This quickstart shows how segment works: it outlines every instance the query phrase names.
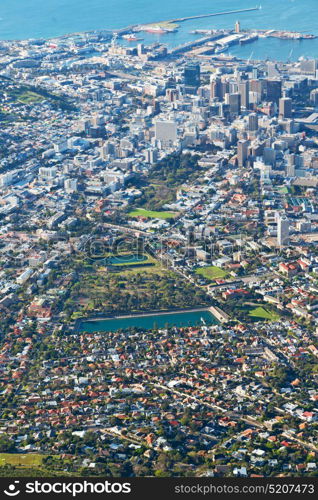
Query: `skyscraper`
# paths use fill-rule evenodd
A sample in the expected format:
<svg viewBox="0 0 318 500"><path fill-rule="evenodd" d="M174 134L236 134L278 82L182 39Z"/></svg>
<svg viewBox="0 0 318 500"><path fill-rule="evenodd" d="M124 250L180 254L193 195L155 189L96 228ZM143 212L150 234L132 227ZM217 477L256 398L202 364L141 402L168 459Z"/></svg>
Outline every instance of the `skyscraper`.
<svg viewBox="0 0 318 500"><path fill-rule="evenodd" d="M238 93L233 93L229 94L226 94L226 101L225 99L226 104L229 104L229 109L231 114L240 114L241 110L241 95Z"/></svg>
<svg viewBox="0 0 318 500"><path fill-rule="evenodd" d="M237 153L238 163L239 167L244 167L247 159L248 157L248 150L249 142L246 140L240 140L239 142L238 140Z"/></svg>
<svg viewBox="0 0 318 500"><path fill-rule="evenodd" d="M250 132L254 132L258 130L258 115L255 113L251 113L248 117L248 129Z"/></svg>
<svg viewBox="0 0 318 500"><path fill-rule="evenodd" d="M277 244L280 246L288 245L289 241L289 222L288 218L284 215L278 215L277 218Z"/></svg>
<svg viewBox="0 0 318 500"><path fill-rule="evenodd" d="M198 64L189 64L185 66L184 71L184 85L185 91L186 93L195 94L197 90L200 85L200 65Z"/></svg>
<svg viewBox="0 0 318 500"><path fill-rule="evenodd" d="M170 120L159 120L155 122L155 139L160 142L162 147L171 147L177 139L177 126L175 122Z"/></svg>
<svg viewBox="0 0 318 500"><path fill-rule="evenodd" d="M291 118L292 116L292 100L293 99L284 97L279 99L279 116L281 116L283 118Z"/></svg>
<svg viewBox="0 0 318 500"><path fill-rule="evenodd" d="M241 105L246 109L250 108L249 107L249 82L250 81L246 80L241 82L238 84L238 90L241 97Z"/></svg>
<svg viewBox="0 0 318 500"><path fill-rule="evenodd" d="M219 99L223 99L222 84L220 77L212 77L210 81L210 95L211 99L217 98Z"/></svg>

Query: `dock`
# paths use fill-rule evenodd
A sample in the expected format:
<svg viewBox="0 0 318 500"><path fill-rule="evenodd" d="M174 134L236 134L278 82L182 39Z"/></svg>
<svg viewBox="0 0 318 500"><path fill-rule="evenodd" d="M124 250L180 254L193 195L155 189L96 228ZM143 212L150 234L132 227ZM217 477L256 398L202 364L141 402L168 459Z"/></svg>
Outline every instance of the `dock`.
<svg viewBox="0 0 318 500"><path fill-rule="evenodd" d="M215 13L196 15L178 18L167 21L167 23L172 23L170 24L184 22L190 20L205 18L224 15L228 15L241 13L253 11L260 10L261 6L256 6L256 7L240 9L228 11L224 11Z"/></svg>

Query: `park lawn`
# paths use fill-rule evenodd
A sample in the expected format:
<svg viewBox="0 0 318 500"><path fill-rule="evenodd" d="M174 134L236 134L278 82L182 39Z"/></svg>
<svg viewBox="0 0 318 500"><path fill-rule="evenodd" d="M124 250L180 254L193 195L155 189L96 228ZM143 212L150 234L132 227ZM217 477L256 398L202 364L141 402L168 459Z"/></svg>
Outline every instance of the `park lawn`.
<svg viewBox="0 0 318 500"><path fill-rule="evenodd" d="M9 465L25 467L26 466L38 466L42 465L44 455L30 453L28 454L1 453L0 454L0 467L2 466Z"/></svg>
<svg viewBox="0 0 318 500"><path fill-rule="evenodd" d="M23 103L26 104L36 103L41 102L46 99L44 97L32 91L25 91L19 96L18 100Z"/></svg>
<svg viewBox="0 0 318 500"><path fill-rule="evenodd" d="M115 261L111 263L112 266L119 267L123 266L127 267L136 266L140 267L143 265L147 264L156 263L156 260L146 254L142 254L142 257L145 257L145 259L136 260L132 259L131 261L127 260L126 262L118 260L118 262ZM126 252L128 253L124 253L118 254L119 259L121 257L130 256L133 254L130 252ZM111 257L116 257L116 255L112 255Z"/></svg>
<svg viewBox="0 0 318 500"><path fill-rule="evenodd" d="M249 316L253 318L257 318L265 320L275 321L279 319L279 315L268 310L261 306L259 306L249 311Z"/></svg>
<svg viewBox="0 0 318 500"><path fill-rule="evenodd" d="M176 214L175 212L165 211L154 211L140 208L132 211L127 215L130 217L142 217L149 218L168 219L173 218L177 215Z"/></svg>
<svg viewBox="0 0 318 500"><path fill-rule="evenodd" d="M154 258L148 254L144 254L148 259L139 263L133 263L126 265L123 264L119 266L114 265L115 268L120 267L118 271L116 269L116 274L120 273L118 274L125 276L144 273L155 274L162 275L168 272L161 263Z"/></svg>
<svg viewBox="0 0 318 500"><path fill-rule="evenodd" d="M152 274L156 274L162 276L168 273L168 272L163 266L163 265L158 262L156 262L156 264L148 266L143 266L141 265L133 267L127 267L124 269L120 270L119 274L123 276L130 276L136 274L145 274L143 273Z"/></svg>
<svg viewBox="0 0 318 500"><path fill-rule="evenodd" d="M222 279L228 276L228 272L216 266L206 266L208 267L204 267L196 269L196 274L200 275L212 281L216 280L217 279Z"/></svg>

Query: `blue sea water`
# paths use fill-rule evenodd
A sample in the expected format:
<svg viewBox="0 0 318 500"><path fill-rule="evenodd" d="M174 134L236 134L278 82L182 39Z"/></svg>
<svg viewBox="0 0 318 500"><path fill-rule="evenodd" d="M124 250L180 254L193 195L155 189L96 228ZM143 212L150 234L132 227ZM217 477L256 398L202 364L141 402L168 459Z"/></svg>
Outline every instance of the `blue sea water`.
<svg viewBox="0 0 318 500"><path fill-rule="evenodd" d="M180 29L177 33L166 35L145 35L145 43L159 40L169 46L175 46L190 40L195 36L189 32L197 28L228 28L234 25L236 20L240 20L242 27L250 29L283 29L318 34L318 0L195 0L108 0L0 0L0 39L47 38L74 32L102 29L117 29L132 24L153 22L185 16L253 7L261 3L262 10L188 21L180 25ZM290 57L293 61L302 56L311 57L318 57L318 40L288 41L266 39L241 47L237 46L230 49L231 54L246 58L252 54L253 58L267 58L285 60Z"/></svg>

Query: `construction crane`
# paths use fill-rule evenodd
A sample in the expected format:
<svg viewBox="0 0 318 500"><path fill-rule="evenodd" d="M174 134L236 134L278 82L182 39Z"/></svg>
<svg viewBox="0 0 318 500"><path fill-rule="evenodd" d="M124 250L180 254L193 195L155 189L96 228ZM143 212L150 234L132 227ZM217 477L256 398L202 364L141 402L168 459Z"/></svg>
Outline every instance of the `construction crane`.
<svg viewBox="0 0 318 500"><path fill-rule="evenodd" d="M291 62L291 58L294 51L294 49L292 48L289 54L287 61L287 63Z"/></svg>
<svg viewBox="0 0 318 500"><path fill-rule="evenodd" d="M118 37L118 33L116 32L114 32L113 35L111 42L111 46L114 47L116 46L116 41Z"/></svg>
<svg viewBox="0 0 318 500"><path fill-rule="evenodd" d="M254 52L255 51L252 51L247 61L247 66L249 64L253 56Z"/></svg>

